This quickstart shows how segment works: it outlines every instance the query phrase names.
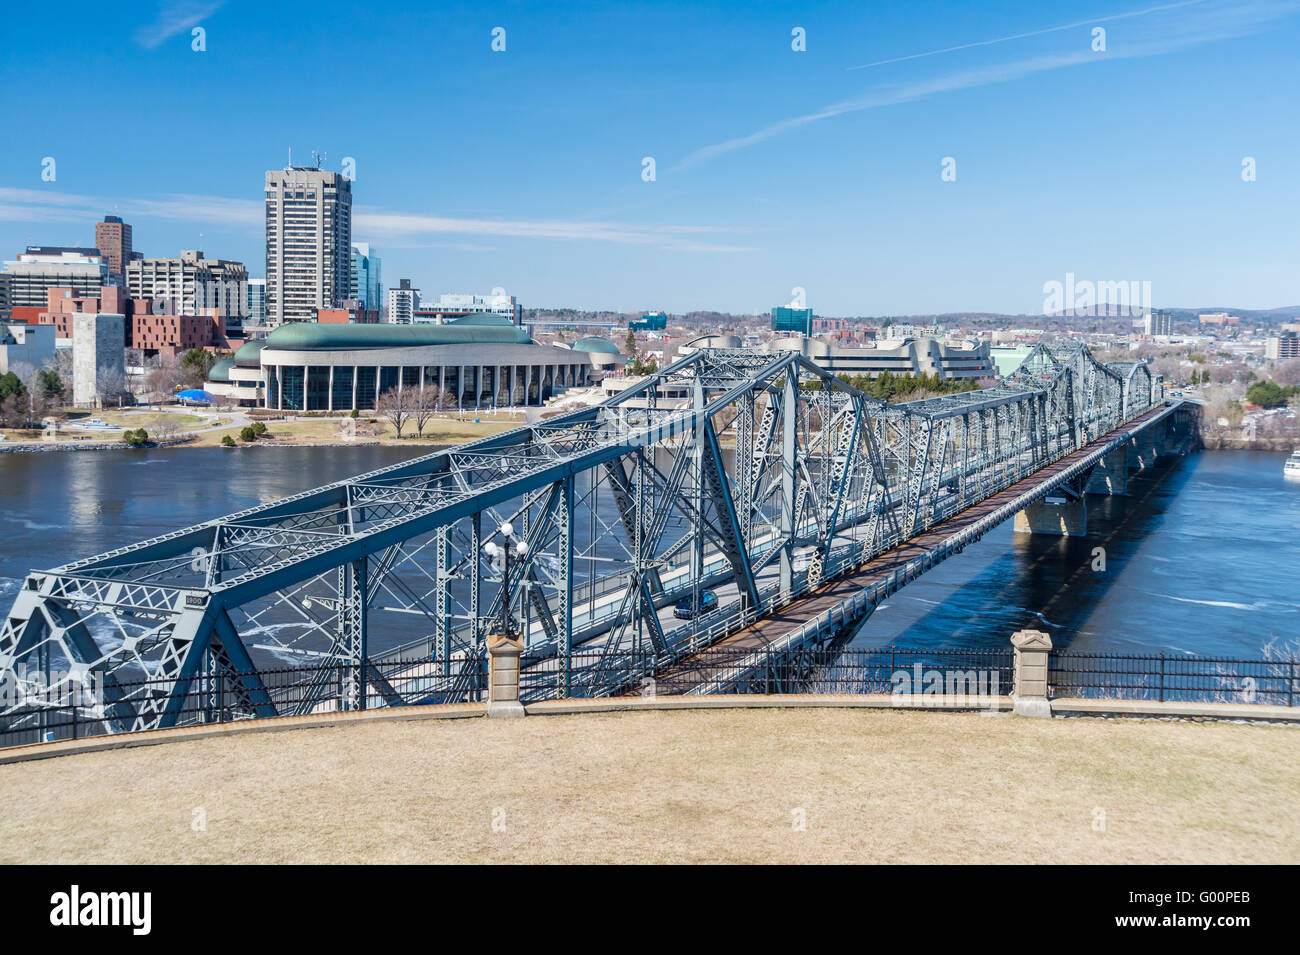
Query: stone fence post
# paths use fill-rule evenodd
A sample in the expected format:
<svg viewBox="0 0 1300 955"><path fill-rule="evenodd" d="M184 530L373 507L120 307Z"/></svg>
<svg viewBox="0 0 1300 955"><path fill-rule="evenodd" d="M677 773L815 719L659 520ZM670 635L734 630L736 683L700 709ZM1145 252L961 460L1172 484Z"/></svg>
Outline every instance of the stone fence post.
<svg viewBox="0 0 1300 955"><path fill-rule="evenodd" d="M522 640L503 634L491 634L487 636L488 664L488 698L487 717L522 717L526 715L520 700L520 658L523 648Z"/></svg>
<svg viewBox="0 0 1300 955"><path fill-rule="evenodd" d="M1052 645L1049 634L1033 630L1021 630L1012 635L1011 640L1014 649L1014 712L1019 715L1033 717L1051 717L1051 709L1047 694L1049 655Z"/></svg>

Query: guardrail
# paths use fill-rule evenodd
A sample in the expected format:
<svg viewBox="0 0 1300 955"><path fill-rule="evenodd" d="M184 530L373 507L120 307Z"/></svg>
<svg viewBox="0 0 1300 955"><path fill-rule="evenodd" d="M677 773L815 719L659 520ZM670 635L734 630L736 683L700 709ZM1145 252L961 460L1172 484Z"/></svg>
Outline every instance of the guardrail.
<svg viewBox="0 0 1300 955"><path fill-rule="evenodd" d="M1049 692L1056 697L1167 702L1207 702L1263 704L1295 707L1300 700L1300 662L1294 659L1250 659L1164 655L1125 655L1061 651L1050 653L1048 676Z"/></svg>

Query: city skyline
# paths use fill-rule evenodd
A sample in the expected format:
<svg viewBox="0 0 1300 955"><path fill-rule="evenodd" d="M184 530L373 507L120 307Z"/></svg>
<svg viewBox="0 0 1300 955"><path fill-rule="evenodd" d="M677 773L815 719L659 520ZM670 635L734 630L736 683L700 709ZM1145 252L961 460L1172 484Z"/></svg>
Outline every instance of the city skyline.
<svg viewBox="0 0 1300 955"><path fill-rule="evenodd" d="M1161 4L1070 4L1048 13L1022 2L990 14L962 2L869 13L815 5L699 10L673 5L616 12L577 4L560 14L448 5L417 15L380 2L363 15L330 2L291 39L256 18L250 5L232 1L163 5L155 19L65 3L68 27L55 38L35 27L48 10L17 8L10 16L27 43L0 67L8 80L39 91L10 104L11 146L0 159L0 239L7 259L27 245L89 245L103 215L119 215L134 227L135 251L166 257L191 248L262 271L265 212L258 185L267 170L323 152L325 170L354 172L353 242L369 242L383 260L387 288L405 276L430 293L503 288L526 306L764 312L801 289L818 314L1037 313L1047 284L1071 274L1097 281L1150 281L1156 307L1208 305L1267 308L1295 303L1294 287L1297 135L1281 117L1296 85L1288 70L1300 3L1199 0ZM126 95L115 102L115 120L142 134L87 140L50 119L50 105L84 93L110 60ZM294 82L293 58L338 56L332 25L346 19L351 47L340 68L312 75L303 96L265 96L268 85ZM203 122L158 121L201 107ZM654 159L655 180L643 179L646 156ZM409 57L387 49L398 34Z"/></svg>

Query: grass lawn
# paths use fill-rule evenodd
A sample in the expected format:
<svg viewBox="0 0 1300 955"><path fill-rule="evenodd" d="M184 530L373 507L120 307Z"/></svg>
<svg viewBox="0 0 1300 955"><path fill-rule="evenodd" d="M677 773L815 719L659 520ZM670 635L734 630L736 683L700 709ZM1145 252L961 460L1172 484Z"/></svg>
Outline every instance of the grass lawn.
<svg viewBox="0 0 1300 955"><path fill-rule="evenodd" d="M0 766L7 808L0 822L0 861L11 863L568 861L791 862L1297 863L1300 857L1300 732L1291 727L1125 720L992 718L976 714L797 709L630 713L373 724L193 741ZM207 821L204 832L191 828L199 809Z"/></svg>

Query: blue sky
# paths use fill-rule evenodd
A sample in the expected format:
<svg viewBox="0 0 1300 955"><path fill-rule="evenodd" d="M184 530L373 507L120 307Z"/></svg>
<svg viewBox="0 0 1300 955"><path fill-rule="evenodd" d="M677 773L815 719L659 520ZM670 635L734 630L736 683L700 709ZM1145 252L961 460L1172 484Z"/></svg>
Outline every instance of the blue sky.
<svg viewBox="0 0 1300 955"><path fill-rule="evenodd" d="M6 98L0 168L0 252L7 259L27 244L91 244L94 219L115 210L135 226L136 249L159 256L194 247L265 270L260 197L264 171L323 150L328 168L356 159L354 240L370 242L383 258L387 285L407 276L428 292L509 290L526 305L760 311L785 302L798 286L819 314L898 314L972 310L1039 312L1049 280L1151 281L1155 305L1281 306L1299 303L1300 103L1300 0L1095 0L1085 3L431 4L187 0L183 3L10 5L0 67ZM56 181L41 181L43 157L56 159ZM192 27L206 30L206 51L192 51ZM493 27L505 28L506 51L491 50ZM1242 181L1242 158L1255 159L1257 180ZM805 29L806 52L791 50L793 28ZM941 181L943 158L955 159L956 181ZM1105 28L1106 52L1092 51L1094 27ZM655 158L656 180L642 180L645 156Z"/></svg>

